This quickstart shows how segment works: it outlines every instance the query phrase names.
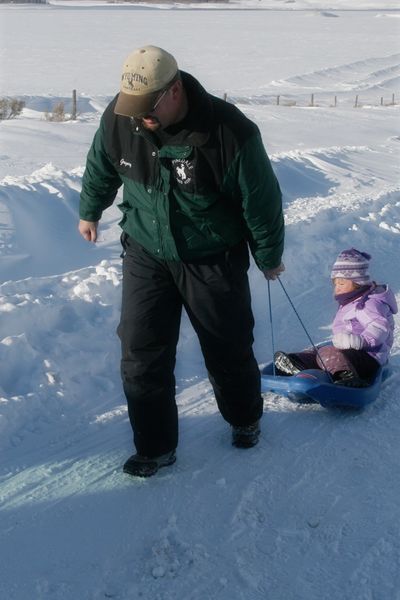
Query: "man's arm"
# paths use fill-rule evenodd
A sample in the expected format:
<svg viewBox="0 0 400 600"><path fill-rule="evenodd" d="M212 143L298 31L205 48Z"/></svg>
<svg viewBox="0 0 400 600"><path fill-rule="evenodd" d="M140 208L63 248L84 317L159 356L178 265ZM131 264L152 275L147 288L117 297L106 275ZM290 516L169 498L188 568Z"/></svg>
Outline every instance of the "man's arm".
<svg viewBox="0 0 400 600"><path fill-rule="evenodd" d="M96 133L87 157L86 166L82 181L82 190L80 196L80 203L79 214L81 221L79 225L79 230L85 239L89 241L95 241L97 237L97 233L98 221L101 219L102 213L107 207L111 206L122 183L118 173L111 161L104 146L105 129L104 119L102 119L100 127Z"/></svg>
<svg viewBox="0 0 400 600"><path fill-rule="evenodd" d="M281 261L284 247L284 219L283 215L281 190L262 142L259 132L249 139L240 152L237 175L242 197L243 215L246 222L248 233L248 242L257 266L261 269L267 279L275 279L285 269Z"/></svg>

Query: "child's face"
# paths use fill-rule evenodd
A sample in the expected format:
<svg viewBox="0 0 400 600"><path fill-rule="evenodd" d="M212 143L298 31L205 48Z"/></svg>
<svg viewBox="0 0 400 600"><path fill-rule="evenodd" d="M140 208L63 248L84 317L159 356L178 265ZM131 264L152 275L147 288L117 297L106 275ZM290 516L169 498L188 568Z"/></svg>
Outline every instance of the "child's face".
<svg viewBox="0 0 400 600"><path fill-rule="evenodd" d="M342 278L335 278L333 281L334 291L335 295L343 294L346 293L354 291L357 287L355 283L351 280Z"/></svg>

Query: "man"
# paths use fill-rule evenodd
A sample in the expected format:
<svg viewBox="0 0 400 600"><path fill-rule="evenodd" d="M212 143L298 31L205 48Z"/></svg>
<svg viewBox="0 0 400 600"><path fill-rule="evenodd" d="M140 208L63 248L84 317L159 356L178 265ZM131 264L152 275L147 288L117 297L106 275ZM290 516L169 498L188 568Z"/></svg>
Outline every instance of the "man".
<svg viewBox="0 0 400 600"><path fill-rule="evenodd" d="M238 448L250 448L258 442L263 405L260 389L260 373L252 350L254 325L247 274L250 248L255 261L267 279L275 279L284 269L282 261L284 230L280 189L263 146L258 128L232 105L207 93L192 76L179 70L175 58L161 48L147 46L136 50L127 57L123 67L120 92L106 109L88 155L81 196L79 231L86 240L95 242L101 213L113 203L118 189L123 183L122 219L123 279L121 319L118 330L122 347L121 373L136 450L124 465L124 471L132 475L145 477L174 462L178 438L178 426L174 372L181 313L184 307L197 334L220 412L232 428L232 443Z"/></svg>

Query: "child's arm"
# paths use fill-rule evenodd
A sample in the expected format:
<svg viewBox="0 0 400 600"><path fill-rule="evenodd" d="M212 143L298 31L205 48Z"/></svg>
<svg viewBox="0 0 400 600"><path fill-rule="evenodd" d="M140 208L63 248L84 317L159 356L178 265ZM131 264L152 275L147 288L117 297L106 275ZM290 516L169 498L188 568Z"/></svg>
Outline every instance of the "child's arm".
<svg viewBox="0 0 400 600"><path fill-rule="evenodd" d="M386 341L390 332L390 326L389 317L391 313L389 306L383 302L378 303L368 299L363 309L356 312L357 320L362 328L360 334L364 341L364 348L373 348L379 346Z"/></svg>
<svg viewBox="0 0 400 600"><path fill-rule="evenodd" d="M376 299L368 298L363 307L355 311L349 320L342 321L340 329L345 329L334 334L332 341L333 345L340 349L370 350L375 349L382 345L387 339L390 334L391 328L391 309L387 303L376 301Z"/></svg>

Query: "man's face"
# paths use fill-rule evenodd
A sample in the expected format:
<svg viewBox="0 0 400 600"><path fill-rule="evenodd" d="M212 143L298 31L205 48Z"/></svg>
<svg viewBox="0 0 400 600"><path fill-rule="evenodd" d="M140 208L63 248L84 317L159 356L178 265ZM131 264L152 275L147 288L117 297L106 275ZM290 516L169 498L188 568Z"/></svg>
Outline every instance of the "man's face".
<svg viewBox="0 0 400 600"><path fill-rule="evenodd" d="M160 93L153 107L148 114L142 117L139 117L142 122L144 128L149 129L147 130L155 131L161 127L161 123L160 119L156 116L160 106L167 95L169 91L169 87Z"/></svg>
<svg viewBox="0 0 400 600"><path fill-rule="evenodd" d="M181 108L181 82L177 81L172 86L161 92L159 98L157 99L153 108L148 114L140 118L141 121L144 128L150 131L156 131L159 129L163 129L176 122Z"/></svg>

